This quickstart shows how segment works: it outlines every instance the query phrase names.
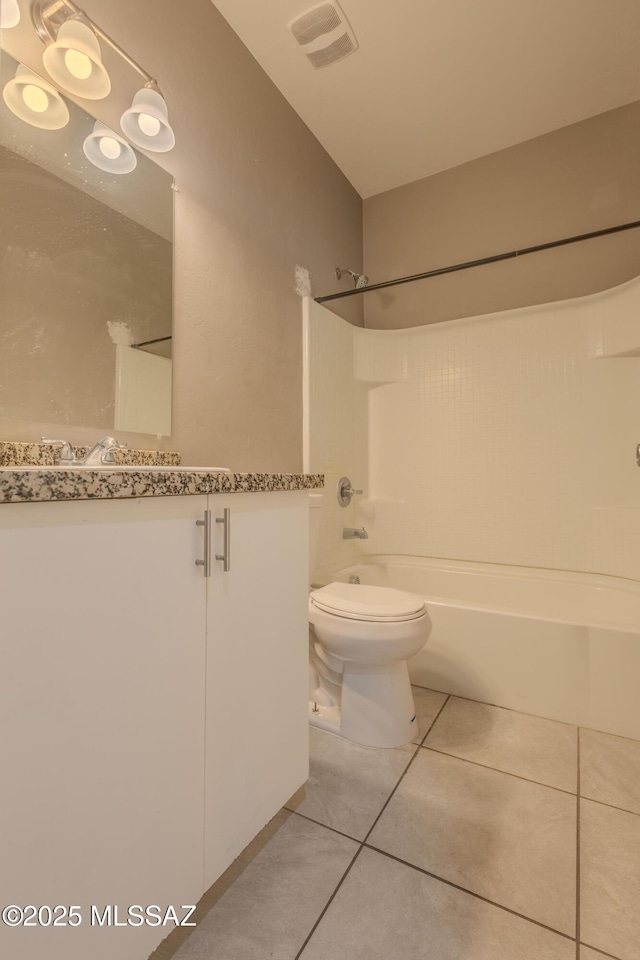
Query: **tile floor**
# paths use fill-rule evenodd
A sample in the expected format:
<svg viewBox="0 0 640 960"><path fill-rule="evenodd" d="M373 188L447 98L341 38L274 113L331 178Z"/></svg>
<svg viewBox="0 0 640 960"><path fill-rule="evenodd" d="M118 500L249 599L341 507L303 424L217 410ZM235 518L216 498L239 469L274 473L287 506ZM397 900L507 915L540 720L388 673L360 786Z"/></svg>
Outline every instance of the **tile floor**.
<svg viewBox="0 0 640 960"><path fill-rule="evenodd" d="M413 744L389 751L357 746L311 727L311 774L308 782L202 899L194 932L175 931L152 956L157 960L475 960L640 960L640 742L627 740L414 687L420 733Z"/></svg>

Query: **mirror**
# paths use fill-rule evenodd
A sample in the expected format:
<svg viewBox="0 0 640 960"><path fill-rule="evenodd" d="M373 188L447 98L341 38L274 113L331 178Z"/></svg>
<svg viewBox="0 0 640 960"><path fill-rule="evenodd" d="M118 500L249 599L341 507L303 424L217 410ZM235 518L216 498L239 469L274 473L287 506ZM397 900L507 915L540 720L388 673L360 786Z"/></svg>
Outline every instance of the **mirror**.
<svg viewBox="0 0 640 960"><path fill-rule="evenodd" d="M0 417L168 436L171 431L171 365L173 278L173 178L141 153L136 153L136 169L126 174L107 173L92 164L82 151L85 138L94 131L95 119L65 97L70 122L59 130L40 129L20 120L0 98ZM2 90L15 78L19 64L3 50L0 54L0 83Z"/></svg>

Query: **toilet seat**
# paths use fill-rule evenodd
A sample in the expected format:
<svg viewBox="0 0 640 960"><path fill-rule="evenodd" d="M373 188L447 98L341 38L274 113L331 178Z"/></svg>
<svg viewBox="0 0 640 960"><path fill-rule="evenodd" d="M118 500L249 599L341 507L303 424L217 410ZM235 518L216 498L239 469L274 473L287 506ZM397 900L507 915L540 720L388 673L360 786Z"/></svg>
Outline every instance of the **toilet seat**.
<svg viewBox="0 0 640 960"><path fill-rule="evenodd" d="M391 588L334 582L311 593L310 600L320 610L337 617L365 622L400 622L418 619L424 615L426 608L423 598L418 595Z"/></svg>

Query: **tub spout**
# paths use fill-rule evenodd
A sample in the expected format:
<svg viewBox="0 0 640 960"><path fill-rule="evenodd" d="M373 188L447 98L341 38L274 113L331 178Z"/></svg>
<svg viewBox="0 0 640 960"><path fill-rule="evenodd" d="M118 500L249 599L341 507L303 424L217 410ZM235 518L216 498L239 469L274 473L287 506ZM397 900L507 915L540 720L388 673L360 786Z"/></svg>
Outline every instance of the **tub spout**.
<svg viewBox="0 0 640 960"><path fill-rule="evenodd" d="M343 539L368 539L368 534L364 527L360 528L343 528Z"/></svg>

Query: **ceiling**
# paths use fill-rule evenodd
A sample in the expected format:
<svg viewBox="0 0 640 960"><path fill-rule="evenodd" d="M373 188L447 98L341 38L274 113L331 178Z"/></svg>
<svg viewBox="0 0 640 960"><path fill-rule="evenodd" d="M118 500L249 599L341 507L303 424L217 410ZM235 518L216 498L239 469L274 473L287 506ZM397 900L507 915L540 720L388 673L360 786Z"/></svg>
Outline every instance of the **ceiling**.
<svg viewBox="0 0 640 960"><path fill-rule="evenodd" d="M477 158L633 101L640 98L640 1L632 0L454 0L339 0L361 46L341 62L319 69L313 68L285 25L319 0L214 0L221 13L361 195L367 197Z"/></svg>

